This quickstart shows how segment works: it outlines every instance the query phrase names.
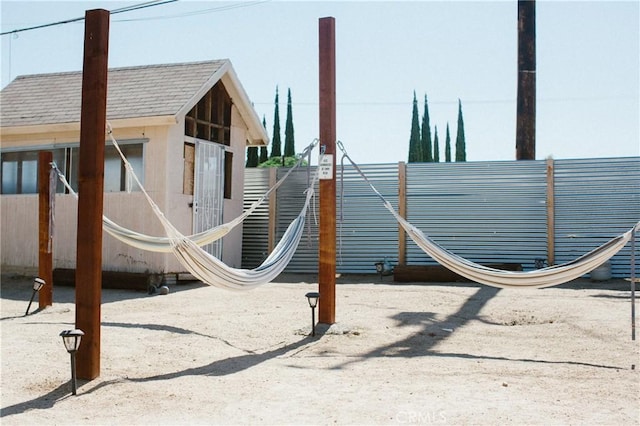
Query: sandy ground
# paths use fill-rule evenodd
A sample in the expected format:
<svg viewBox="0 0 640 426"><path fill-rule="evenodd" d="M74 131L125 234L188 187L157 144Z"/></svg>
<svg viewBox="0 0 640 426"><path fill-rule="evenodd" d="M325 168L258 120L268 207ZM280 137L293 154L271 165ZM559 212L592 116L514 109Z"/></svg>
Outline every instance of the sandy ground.
<svg viewBox="0 0 640 426"><path fill-rule="evenodd" d="M78 382L78 396L70 395L70 361L58 333L75 327L74 289L55 288L53 307L24 317L31 291L31 278L3 275L1 285L1 425L52 424L265 424L586 424L631 425L640 423L639 343L631 340L629 283L620 279L596 284L585 279L546 290L499 290L471 284L393 284L388 277L382 284L376 276L340 278L337 289L336 324L331 328L321 327L316 337L310 337L311 315L304 293L317 290L316 276L288 276L251 292L230 292L193 283L173 286L168 296L121 290L103 290L100 378Z"/></svg>

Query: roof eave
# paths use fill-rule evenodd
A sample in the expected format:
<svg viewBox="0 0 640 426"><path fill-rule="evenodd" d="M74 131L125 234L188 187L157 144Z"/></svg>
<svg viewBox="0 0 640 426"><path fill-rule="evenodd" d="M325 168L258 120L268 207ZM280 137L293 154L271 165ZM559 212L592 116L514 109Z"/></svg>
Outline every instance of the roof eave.
<svg viewBox="0 0 640 426"><path fill-rule="evenodd" d="M71 122L69 123L60 123L18 126L6 126L0 127L0 134L7 136L12 135L16 135L35 134L47 132L80 132L80 122ZM143 126L147 127L152 126L165 126L174 125L178 122L175 115L164 115L162 116L141 117L120 119L107 119L113 128L125 128Z"/></svg>
<svg viewBox="0 0 640 426"><path fill-rule="evenodd" d="M243 116L248 127L249 138L247 146L267 146L269 142L269 137L253 106L238 77L231 66L222 78L224 84L227 78L231 83L231 87L236 89L236 93L230 93L239 112ZM224 86L230 86L226 84Z"/></svg>

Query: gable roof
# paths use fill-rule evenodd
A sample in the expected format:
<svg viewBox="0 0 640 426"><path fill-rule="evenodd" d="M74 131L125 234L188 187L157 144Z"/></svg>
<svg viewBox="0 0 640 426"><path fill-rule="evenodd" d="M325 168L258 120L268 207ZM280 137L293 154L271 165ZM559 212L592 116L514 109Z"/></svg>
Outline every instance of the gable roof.
<svg viewBox="0 0 640 426"><path fill-rule="evenodd" d="M238 110L248 126L252 144L267 144L268 137L228 59L210 61L115 68L108 70L107 120L111 121L162 117L175 119L186 114L213 85L221 79ZM4 129L14 127L48 126L66 124L79 124L81 113L82 71L19 76L0 92L0 126Z"/></svg>

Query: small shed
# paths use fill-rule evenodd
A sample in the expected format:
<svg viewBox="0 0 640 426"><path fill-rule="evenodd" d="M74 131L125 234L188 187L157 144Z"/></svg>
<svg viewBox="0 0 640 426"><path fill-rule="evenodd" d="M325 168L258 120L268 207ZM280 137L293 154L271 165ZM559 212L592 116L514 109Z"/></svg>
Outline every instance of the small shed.
<svg viewBox="0 0 640 426"><path fill-rule="evenodd" d="M190 235L230 220L242 213L246 146L266 146L268 137L229 59L197 62L115 68L108 71L107 120L113 130L113 134L143 185L165 215L183 234ZM73 188L77 189L80 128L82 72L19 76L0 92L1 184L1 266L29 268L38 266L38 204L37 187L38 151L53 151L54 160ZM138 187L130 185L131 179L112 143L105 135L104 214L124 227L150 235L164 236L164 231ZM171 254L147 252L129 246L103 233L103 271L161 274L182 273L184 269ZM75 269L76 253L77 200L58 183L55 209L53 261L55 268ZM241 267L242 226L205 248L232 267Z"/></svg>

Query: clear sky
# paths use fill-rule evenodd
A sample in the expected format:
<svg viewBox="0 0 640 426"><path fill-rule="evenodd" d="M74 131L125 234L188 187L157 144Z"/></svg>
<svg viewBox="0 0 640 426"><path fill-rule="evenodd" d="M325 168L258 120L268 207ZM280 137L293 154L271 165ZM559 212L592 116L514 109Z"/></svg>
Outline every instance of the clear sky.
<svg viewBox="0 0 640 426"><path fill-rule="evenodd" d="M229 58L260 117L266 117L268 133L272 136L276 85L280 90L280 123L284 140L287 88L292 90L296 148L299 152L318 135L318 19L332 15L336 20L337 80L337 135L357 163L388 163L407 160L413 92L417 94L422 117L424 95L428 96L432 134L436 125L442 151L447 122L455 145L458 98L462 102L468 161L515 160L516 85L517 79L517 1L412 1L408 2L352 1L260 1L234 2L184 0L111 16L109 66L116 67ZM537 159L640 156L640 1L546 1L538 0L536 13L537 47ZM2 88L18 75L82 70L84 22L79 22L2 36ZM85 10L99 8L112 10L144 1L0 1L1 32L83 16Z"/></svg>

